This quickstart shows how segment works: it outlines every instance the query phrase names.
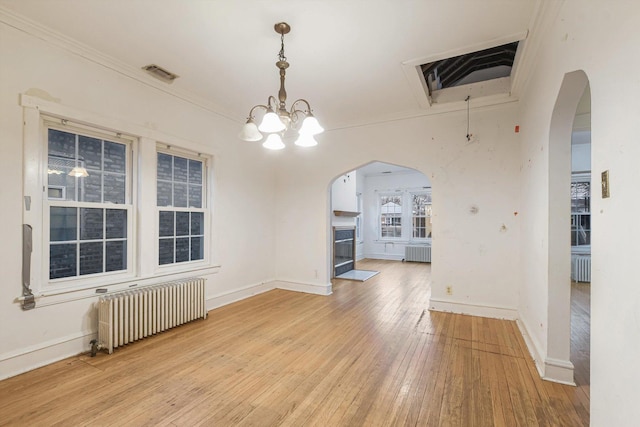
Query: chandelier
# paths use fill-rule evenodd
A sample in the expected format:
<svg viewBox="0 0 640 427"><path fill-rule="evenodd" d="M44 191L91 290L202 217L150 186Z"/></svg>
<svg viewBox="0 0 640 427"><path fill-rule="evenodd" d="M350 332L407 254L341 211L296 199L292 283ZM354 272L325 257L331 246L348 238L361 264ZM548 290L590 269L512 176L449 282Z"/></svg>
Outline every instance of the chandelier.
<svg viewBox="0 0 640 427"><path fill-rule="evenodd" d="M281 47L276 64L280 75L280 87L277 99L270 95L266 105L256 105L251 108L248 118L239 135L240 139L247 141L260 141L267 134L266 138L262 145L266 148L276 150L286 148L282 137L289 132L297 132L296 146L309 147L317 145L314 136L324 131L313 114L309 102L304 99L298 99L291 104L291 109L287 110L286 104L287 94L285 88L285 74L289 64L284 54L284 35L290 32L290 26L283 21L274 25L275 31L281 35ZM262 119L259 125L256 124L256 118L254 114L257 111L263 111Z"/></svg>

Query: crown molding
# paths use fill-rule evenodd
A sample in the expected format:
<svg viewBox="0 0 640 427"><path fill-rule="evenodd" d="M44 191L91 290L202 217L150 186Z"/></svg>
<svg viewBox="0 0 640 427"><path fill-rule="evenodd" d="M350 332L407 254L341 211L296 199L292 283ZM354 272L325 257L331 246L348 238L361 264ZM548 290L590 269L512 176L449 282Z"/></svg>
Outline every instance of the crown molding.
<svg viewBox="0 0 640 427"><path fill-rule="evenodd" d="M226 119L239 123L243 122L242 118L236 116L220 106L190 92L171 87L146 74L143 70L129 65L117 59L105 54L82 43L77 40L64 35L30 19L9 10L5 7L0 6L0 22L63 50L118 73L164 93L196 106Z"/></svg>
<svg viewBox="0 0 640 427"><path fill-rule="evenodd" d="M516 61L514 63L515 70L512 74L512 86L511 91L516 97L525 92L530 76L534 69L537 58L540 51L543 40L546 38L564 3L564 0L552 1L537 0L533 16L529 24L529 30L528 35L517 55Z"/></svg>

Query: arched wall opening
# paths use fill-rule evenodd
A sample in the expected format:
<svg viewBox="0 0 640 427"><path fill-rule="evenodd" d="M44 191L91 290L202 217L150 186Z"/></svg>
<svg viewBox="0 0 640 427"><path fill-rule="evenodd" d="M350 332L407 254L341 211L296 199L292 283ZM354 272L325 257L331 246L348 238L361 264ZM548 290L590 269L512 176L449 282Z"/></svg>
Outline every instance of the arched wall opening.
<svg viewBox="0 0 640 427"><path fill-rule="evenodd" d="M329 182L329 229L327 233L330 251L329 258L331 278L341 275L351 266L342 264L349 261L344 252L348 247L344 244L345 249L340 249L340 243L336 244L335 230L354 230L354 269L357 269L357 261L365 258L403 261L406 257L407 246L411 246L410 253L410 261L430 263L433 226L431 180L421 171L411 168L379 161L372 161L340 174Z"/></svg>
<svg viewBox="0 0 640 427"><path fill-rule="evenodd" d="M549 243L547 281L548 285L547 352L545 359L544 378L552 381L574 385L574 367L570 359L571 341L571 237L568 231L568 220L571 216L571 140L577 107L589 83L587 76L581 69L565 75L561 85L551 118L549 137L549 164L548 187L549 192L548 229L548 239Z"/></svg>

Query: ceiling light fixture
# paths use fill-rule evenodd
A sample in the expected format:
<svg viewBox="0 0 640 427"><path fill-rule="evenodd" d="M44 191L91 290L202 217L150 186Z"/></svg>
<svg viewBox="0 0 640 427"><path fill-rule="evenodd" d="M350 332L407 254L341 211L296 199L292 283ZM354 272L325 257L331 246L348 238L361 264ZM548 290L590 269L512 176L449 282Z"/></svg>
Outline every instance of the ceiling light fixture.
<svg viewBox="0 0 640 427"><path fill-rule="evenodd" d="M288 112L286 105L287 94L285 88L285 74L289 64L284 54L284 35L290 32L290 26L283 21L274 25L275 31L281 35L281 47L276 64L280 75L280 87L277 99L270 95L266 105L256 105L251 108L248 118L239 135L240 139L247 141L260 141L267 134L266 138L262 145L266 148L276 150L286 148L282 138L285 133L291 128L299 134L294 144L304 147L309 147L317 145L314 136L324 131L313 114L309 102L304 99L299 99L293 102ZM254 114L255 110L264 111L261 123L257 126Z"/></svg>
<svg viewBox="0 0 640 427"><path fill-rule="evenodd" d="M84 177L88 177L89 175L86 169L86 168L79 166L75 166L68 174L69 176L81 178Z"/></svg>

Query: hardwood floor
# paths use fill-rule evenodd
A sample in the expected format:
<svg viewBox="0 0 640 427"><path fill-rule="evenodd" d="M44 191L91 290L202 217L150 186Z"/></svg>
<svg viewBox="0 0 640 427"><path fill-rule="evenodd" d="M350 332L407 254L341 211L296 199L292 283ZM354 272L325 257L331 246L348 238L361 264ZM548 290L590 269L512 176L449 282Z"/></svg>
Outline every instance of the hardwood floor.
<svg viewBox="0 0 640 427"><path fill-rule="evenodd" d="M590 394L590 283L581 283L573 282L571 296L571 360L574 365L574 379L579 390L586 395L585 397L588 401Z"/></svg>
<svg viewBox="0 0 640 427"><path fill-rule="evenodd" d="M113 355L79 356L0 382L0 425L93 425L228 426L245 425L268 426L485 426L588 425L589 403L577 388L541 381L514 322L428 311L430 268L428 264L365 260L357 267L382 272L365 282L336 280L331 297L276 290L211 311L207 320L200 320L117 350Z"/></svg>

